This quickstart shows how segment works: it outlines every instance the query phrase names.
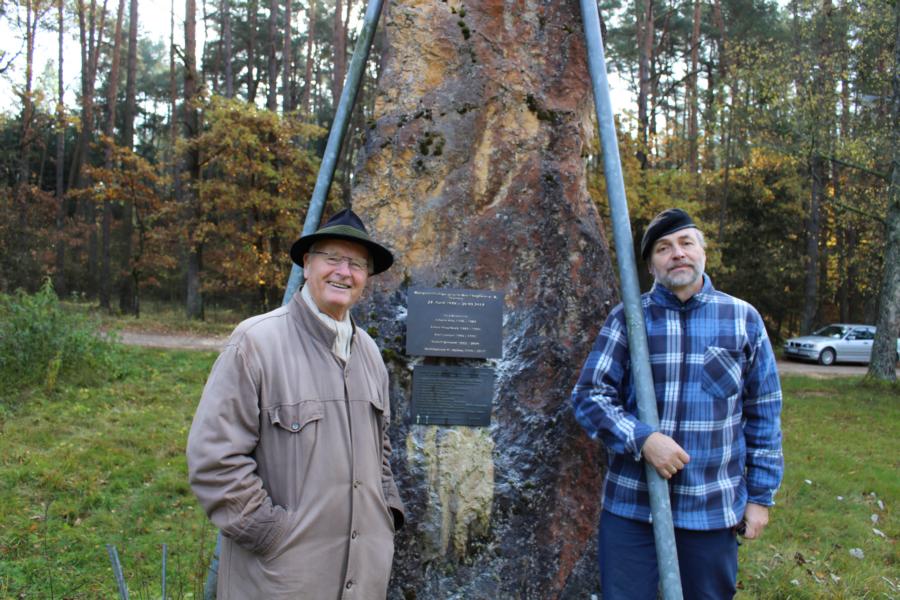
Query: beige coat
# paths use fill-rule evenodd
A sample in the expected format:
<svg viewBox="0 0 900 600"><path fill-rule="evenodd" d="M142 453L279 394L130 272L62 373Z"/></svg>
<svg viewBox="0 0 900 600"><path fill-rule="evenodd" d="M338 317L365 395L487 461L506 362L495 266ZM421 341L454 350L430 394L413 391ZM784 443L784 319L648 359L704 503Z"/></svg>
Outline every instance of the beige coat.
<svg viewBox="0 0 900 600"><path fill-rule="evenodd" d="M240 323L213 367L191 427L187 449L190 482L200 502L223 535L217 593L220 600L236 599L383 600L386 592L393 557L394 509L400 525L403 511L389 463L391 449L386 430L389 422L388 375L376 344L366 333L354 327L350 358L346 366L330 351L335 337L296 293L288 305Z"/></svg>

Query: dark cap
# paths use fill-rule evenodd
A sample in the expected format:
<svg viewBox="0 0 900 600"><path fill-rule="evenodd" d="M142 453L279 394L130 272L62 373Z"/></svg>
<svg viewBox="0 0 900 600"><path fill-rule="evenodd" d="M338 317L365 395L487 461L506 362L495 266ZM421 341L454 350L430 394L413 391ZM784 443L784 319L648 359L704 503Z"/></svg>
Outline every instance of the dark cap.
<svg viewBox="0 0 900 600"><path fill-rule="evenodd" d="M641 244L641 255L643 260L646 261L656 241L665 236L683 229L696 227L689 214L679 208L672 208L663 211L654 217L646 229Z"/></svg>
<svg viewBox="0 0 900 600"><path fill-rule="evenodd" d="M301 267L303 266L303 257L315 242L327 239L340 239L358 243L366 247L372 257L373 267L373 274L378 274L388 269L392 264L394 259L392 253L385 247L372 240L369 236L359 216L349 208L341 211L332 216L325 224L312 234L301 236L293 245L290 252L292 260Z"/></svg>

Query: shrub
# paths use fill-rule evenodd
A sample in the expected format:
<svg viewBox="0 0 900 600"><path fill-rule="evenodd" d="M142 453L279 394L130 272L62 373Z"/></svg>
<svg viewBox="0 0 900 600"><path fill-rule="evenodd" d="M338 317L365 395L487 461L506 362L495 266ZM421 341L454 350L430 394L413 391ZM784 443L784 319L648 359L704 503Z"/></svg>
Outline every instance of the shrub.
<svg viewBox="0 0 900 600"><path fill-rule="evenodd" d="M85 316L64 311L48 279L36 294L30 295L20 290L12 295L0 295L0 378L5 382L0 391L0 403L6 403L21 392L40 384L52 390L60 381L89 386L116 373L116 346L109 337L101 337L97 323Z"/></svg>

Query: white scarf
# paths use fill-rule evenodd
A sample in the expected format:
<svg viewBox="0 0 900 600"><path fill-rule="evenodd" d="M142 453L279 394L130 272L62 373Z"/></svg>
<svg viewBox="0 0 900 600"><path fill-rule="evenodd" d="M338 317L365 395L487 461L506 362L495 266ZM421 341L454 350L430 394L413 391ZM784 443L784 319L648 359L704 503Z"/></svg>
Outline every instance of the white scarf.
<svg viewBox="0 0 900 600"><path fill-rule="evenodd" d="M350 355L353 327L350 318L349 311L345 312L344 318L340 321L321 311L310 294L308 286L304 285L300 292L303 299L312 311L329 329L336 334L332 348L333 353L346 363L349 359Z"/></svg>

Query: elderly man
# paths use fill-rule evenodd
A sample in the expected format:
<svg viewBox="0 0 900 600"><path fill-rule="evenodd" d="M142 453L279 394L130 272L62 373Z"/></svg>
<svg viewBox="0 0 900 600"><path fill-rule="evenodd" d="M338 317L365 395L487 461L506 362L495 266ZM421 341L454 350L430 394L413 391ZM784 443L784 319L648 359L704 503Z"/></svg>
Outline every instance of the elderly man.
<svg viewBox="0 0 900 600"><path fill-rule="evenodd" d="M671 209L658 214L649 225L642 240L641 253L656 281L652 289L641 297L660 422L658 431L638 419L623 306L614 307L600 332L572 394L576 418L592 437L601 437L608 451L609 466L605 482L599 532L599 558L603 599L656 600L658 573L643 459L668 481L684 597L691 600L732 598L736 592L738 532L748 539L758 538L768 521L768 511L783 475L780 426L781 390L772 349L760 316L750 304L715 290L705 271L705 240L686 211Z"/></svg>
<svg viewBox="0 0 900 600"><path fill-rule="evenodd" d="M219 599L381 600L385 597L392 563L394 531L403 523L403 511L390 466L388 375L376 344L350 317L350 308L359 300L369 276L388 269L393 261L392 253L369 237L359 217L348 209L337 214L313 234L301 237L290 250L293 261L303 266L306 283L285 307L246 320L236 328L211 371L191 428L187 449L190 482L200 502L223 535L217 595Z"/></svg>

